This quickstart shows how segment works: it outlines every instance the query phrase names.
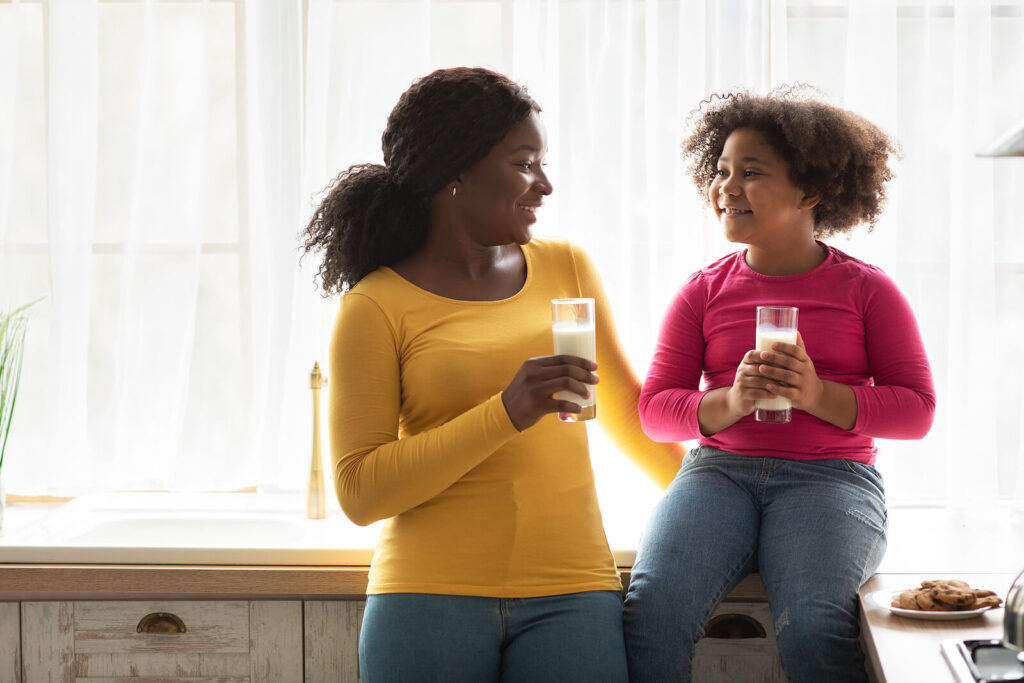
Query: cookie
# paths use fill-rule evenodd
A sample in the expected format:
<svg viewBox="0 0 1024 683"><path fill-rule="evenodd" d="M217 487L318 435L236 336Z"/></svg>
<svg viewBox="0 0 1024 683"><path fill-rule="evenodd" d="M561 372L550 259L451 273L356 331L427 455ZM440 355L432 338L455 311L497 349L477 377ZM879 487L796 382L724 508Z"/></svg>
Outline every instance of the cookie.
<svg viewBox="0 0 1024 683"><path fill-rule="evenodd" d="M921 590L916 593L915 597L915 601L919 609L927 611L952 611L951 608L945 608L942 604L936 603L930 594L930 590Z"/></svg>
<svg viewBox="0 0 1024 683"><path fill-rule="evenodd" d="M977 598L972 608L973 609L977 609L985 607L998 607L1002 604L1002 600L994 594L983 596Z"/></svg>
<svg viewBox="0 0 1024 683"><path fill-rule="evenodd" d="M972 609L976 601L976 597L970 587L964 588L954 585L950 582L936 582L932 587L928 588L928 594L935 603L943 607L953 610L959 610Z"/></svg>
<svg viewBox="0 0 1024 683"><path fill-rule="evenodd" d="M946 585L967 590L971 590L971 589L968 583L961 580L951 579L942 579L944 580L922 581L921 584L921 588L933 588L942 585Z"/></svg>
<svg viewBox="0 0 1024 683"><path fill-rule="evenodd" d="M892 601L892 606L904 609L918 609L918 607L915 599L917 591L913 590L906 590L901 593L896 600Z"/></svg>

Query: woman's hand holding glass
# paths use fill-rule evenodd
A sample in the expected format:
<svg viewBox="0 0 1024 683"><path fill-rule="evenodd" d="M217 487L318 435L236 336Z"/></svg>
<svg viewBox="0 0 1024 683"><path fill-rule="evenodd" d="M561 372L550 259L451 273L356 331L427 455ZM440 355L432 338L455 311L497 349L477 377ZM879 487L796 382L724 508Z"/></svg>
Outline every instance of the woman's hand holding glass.
<svg viewBox="0 0 1024 683"><path fill-rule="evenodd" d="M569 391L584 397L589 396L599 379L595 372L598 363L580 357L567 355L552 355L531 358L524 362L508 386L502 393L502 401L510 419L517 430L522 431L535 424L545 415L551 413L579 413L581 409L579 405L570 401L557 399L553 396L560 391Z"/></svg>

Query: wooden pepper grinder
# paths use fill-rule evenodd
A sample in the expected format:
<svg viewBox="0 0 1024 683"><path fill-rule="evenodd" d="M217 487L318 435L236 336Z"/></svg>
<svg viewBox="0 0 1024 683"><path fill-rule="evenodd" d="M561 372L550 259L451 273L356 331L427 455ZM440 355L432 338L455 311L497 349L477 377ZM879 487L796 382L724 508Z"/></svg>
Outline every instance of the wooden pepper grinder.
<svg viewBox="0 0 1024 683"><path fill-rule="evenodd" d="M325 510L325 497L320 438L320 389L327 385L327 378L322 375L317 362L316 361L310 375L310 386L312 390L313 402L313 423L312 456L307 493L306 510L306 516L310 519L322 519L326 517Z"/></svg>

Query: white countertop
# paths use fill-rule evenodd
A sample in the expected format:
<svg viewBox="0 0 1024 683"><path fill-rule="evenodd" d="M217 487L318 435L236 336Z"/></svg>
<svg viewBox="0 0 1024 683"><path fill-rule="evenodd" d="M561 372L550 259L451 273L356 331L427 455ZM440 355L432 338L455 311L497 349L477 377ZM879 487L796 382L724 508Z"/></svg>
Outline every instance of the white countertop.
<svg viewBox="0 0 1024 683"><path fill-rule="evenodd" d="M370 562L381 524L360 527L351 523L334 504L324 519L306 519L303 495L230 493L224 494L121 493L98 496L83 496L63 505L9 504L0 537L0 563L46 563L365 566Z"/></svg>
<svg viewBox="0 0 1024 683"><path fill-rule="evenodd" d="M28 503L9 504L0 537L0 563L81 563L361 566L369 565L381 523L359 528L346 519L333 499L328 501L327 519L306 520L304 498L299 495L267 494L174 494L144 493L80 498L63 505ZM895 507L889 510L890 526L888 549L878 573L1018 573L1024 566L1024 513L1007 508L978 506L968 509ZM631 567L644 519L610 519L606 512L606 529L618 566Z"/></svg>

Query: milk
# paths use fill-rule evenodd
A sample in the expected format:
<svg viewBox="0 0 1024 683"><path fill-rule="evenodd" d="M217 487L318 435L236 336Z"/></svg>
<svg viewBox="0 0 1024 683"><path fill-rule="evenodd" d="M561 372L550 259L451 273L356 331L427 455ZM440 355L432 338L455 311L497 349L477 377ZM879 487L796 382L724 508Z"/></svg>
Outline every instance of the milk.
<svg viewBox="0 0 1024 683"><path fill-rule="evenodd" d="M772 344L778 342L797 344L797 329L788 328L758 327L756 333L756 340L755 347L757 351L772 351ZM760 411L787 411L791 409L791 403L790 399L782 397L767 399L757 399L755 403L756 409Z"/></svg>
<svg viewBox="0 0 1024 683"><path fill-rule="evenodd" d="M596 337L594 324L580 324L570 321L556 321L551 324L554 344L554 354L559 355L563 354L577 356L596 362ZM571 401L578 404L584 409L579 415L573 414L560 415L561 419L586 420L596 415L596 386L590 384L590 394L588 398L584 398L572 392L566 391L560 391L554 396L558 399Z"/></svg>

